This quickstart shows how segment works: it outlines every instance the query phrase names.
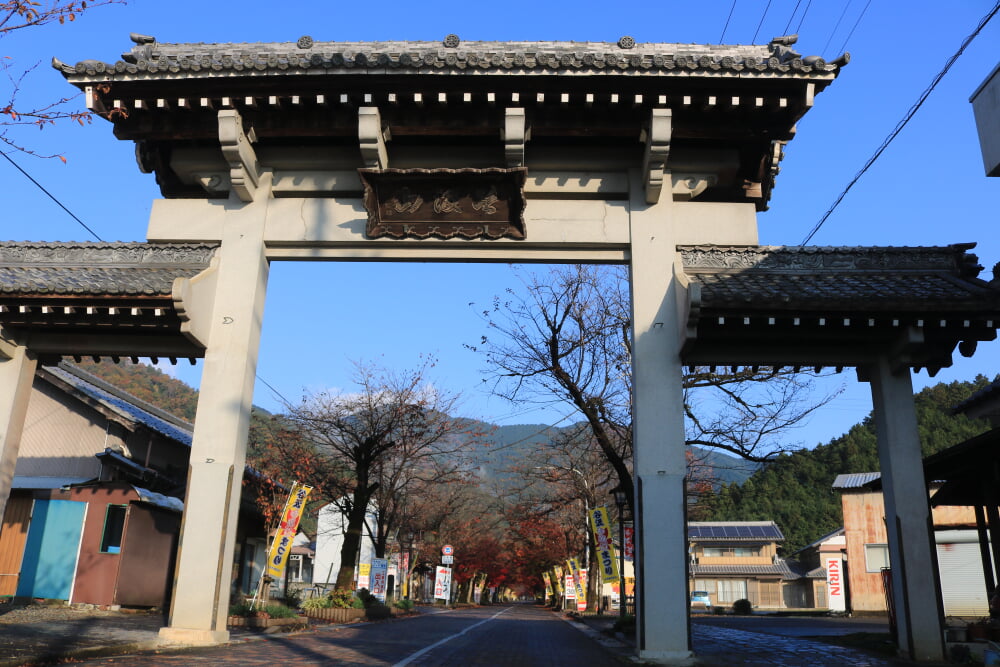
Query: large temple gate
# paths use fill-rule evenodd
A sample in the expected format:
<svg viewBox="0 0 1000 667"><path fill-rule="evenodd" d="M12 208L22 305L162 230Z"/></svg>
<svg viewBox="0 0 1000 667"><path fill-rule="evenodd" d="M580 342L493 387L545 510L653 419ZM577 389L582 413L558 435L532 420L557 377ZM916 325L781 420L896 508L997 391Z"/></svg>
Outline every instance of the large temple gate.
<svg viewBox="0 0 1000 667"><path fill-rule="evenodd" d="M189 643L223 642L238 498L267 280L271 260L624 263L631 270L634 350L634 420L640 657L664 663L688 660L687 600L681 364L853 366L872 383L887 501L896 601L904 650L921 660L942 658L941 617L931 581L936 577L913 409L909 369L945 367L959 342L968 354L1000 326L1000 291L981 280L969 248L762 248L757 245L756 212L766 208L785 144L794 136L795 124L846 62L799 56L788 36L757 47L619 43L466 43L451 34L442 42L322 43L307 37L281 44L159 44L152 36L132 35L135 46L116 63L89 60L57 67L86 94L89 107L112 123L117 138L135 141L139 168L154 173L165 199L155 201L145 244L15 244L0 247L0 456L0 498L7 498L33 365L60 354L205 357L186 501L175 590L166 638ZM137 289L116 292L111 266L126 272ZM23 272L42 273L50 283L41 291Z"/></svg>

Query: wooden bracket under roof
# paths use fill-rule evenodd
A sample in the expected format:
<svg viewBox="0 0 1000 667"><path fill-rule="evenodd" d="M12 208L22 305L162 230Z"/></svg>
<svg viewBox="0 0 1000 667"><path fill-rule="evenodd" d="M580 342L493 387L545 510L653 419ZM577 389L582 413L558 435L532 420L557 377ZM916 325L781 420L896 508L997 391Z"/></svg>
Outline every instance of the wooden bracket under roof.
<svg viewBox="0 0 1000 667"><path fill-rule="evenodd" d="M259 166L256 154L251 144L257 140L252 128L248 134L244 131L241 114L233 109L223 109L218 112L219 139L223 155L230 167L230 180L232 188L243 202L252 202L259 179Z"/></svg>
<svg viewBox="0 0 1000 667"><path fill-rule="evenodd" d="M664 183L666 171L666 165L669 157L672 128L672 113L670 109L651 109L649 126L644 130L642 139L645 144L645 149L643 163L643 170L647 204L654 204L658 202Z"/></svg>

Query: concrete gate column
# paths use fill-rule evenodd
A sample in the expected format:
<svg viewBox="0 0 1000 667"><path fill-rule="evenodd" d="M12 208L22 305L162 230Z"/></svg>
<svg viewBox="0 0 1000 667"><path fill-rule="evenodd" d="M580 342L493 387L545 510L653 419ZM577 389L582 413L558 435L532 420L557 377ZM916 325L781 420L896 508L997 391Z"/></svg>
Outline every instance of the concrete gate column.
<svg viewBox="0 0 1000 667"><path fill-rule="evenodd" d="M893 596L900 648L913 659L920 661L944 661L942 610L938 594L939 578L927 490L924 477L910 371L907 367L894 371L888 359L884 357L867 369L872 391L891 564Z"/></svg>
<svg viewBox="0 0 1000 667"><path fill-rule="evenodd" d="M630 216L630 258L633 340L633 425L634 475L636 480L637 570L637 639L640 659L661 663L684 663L690 658L688 623L685 510L685 440L677 301L674 271L676 248L672 198L668 189L655 204L646 204L642 179L634 172L631 179ZM663 179L669 184L670 174L666 173Z"/></svg>
<svg viewBox="0 0 1000 667"><path fill-rule="evenodd" d="M23 346L8 338L0 328L0 519L2 519L10 492L18 455L21 437L35 371L37 363L35 357Z"/></svg>
<svg viewBox="0 0 1000 667"><path fill-rule="evenodd" d="M265 256L263 237L267 210L271 194L271 173L263 172L253 202L245 204L232 194L228 202L218 259L216 292L210 311L211 325L200 388L179 549L168 627L160 628L161 638L192 645L221 643L229 639L226 624L247 438L269 266Z"/></svg>

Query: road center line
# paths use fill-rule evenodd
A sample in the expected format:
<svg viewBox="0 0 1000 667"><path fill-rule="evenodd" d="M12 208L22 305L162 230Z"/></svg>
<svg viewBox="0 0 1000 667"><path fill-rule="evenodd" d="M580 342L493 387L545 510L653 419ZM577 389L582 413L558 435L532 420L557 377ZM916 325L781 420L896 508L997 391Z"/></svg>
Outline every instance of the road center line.
<svg viewBox="0 0 1000 667"><path fill-rule="evenodd" d="M437 647L463 635L481 625L490 621L512 609L514 607L507 607L492 616L470 626L457 633L442 639L437 642L418 651L399 662L395 663L392 667L405 667L416 659Z"/></svg>

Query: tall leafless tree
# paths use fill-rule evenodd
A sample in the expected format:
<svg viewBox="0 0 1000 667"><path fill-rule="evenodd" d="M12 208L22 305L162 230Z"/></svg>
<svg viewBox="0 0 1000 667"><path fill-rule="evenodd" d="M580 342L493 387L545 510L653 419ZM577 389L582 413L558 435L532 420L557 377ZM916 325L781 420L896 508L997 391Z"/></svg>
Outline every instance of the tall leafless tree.
<svg viewBox="0 0 1000 667"><path fill-rule="evenodd" d="M579 414L616 478L616 484L626 492L631 506L634 500L632 470L632 428L631 325L627 275L623 267L571 266L554 268L548 274L521 274L524 290L510 290L483 313L489 331L473 349L484 354L494 393L511 401L569 405ZM687 444L722 450L751 461L763 462L790 448L784 438L791 429L832 397L810 393L810 377L778 369L764 367L724 369L693 368L684 377Z"/></svg>

